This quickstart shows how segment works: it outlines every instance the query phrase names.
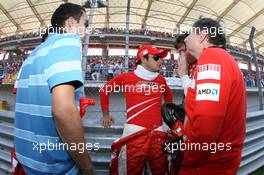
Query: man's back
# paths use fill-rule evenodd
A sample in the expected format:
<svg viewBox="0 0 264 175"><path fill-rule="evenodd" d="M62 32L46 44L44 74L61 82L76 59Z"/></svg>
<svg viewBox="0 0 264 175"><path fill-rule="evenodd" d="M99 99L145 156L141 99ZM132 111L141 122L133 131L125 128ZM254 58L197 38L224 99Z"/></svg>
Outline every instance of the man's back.
<svg viewBox="0 0 264 175"><path fill-rule="evenodd" d="M244 81L243 80L242 74L233 58L225 50L218 48L206 48L203 52L198 60L195 75L195 89L191 88L188 89L186 105L187 106L186 110L188 115L188 121L186 127L186 132L189 139L194 143L224 145L224 148L218 148L221 150L209 150L189 151L185 156L186 161L185 164L193 164L192 167L198 160L205 160L200 162L204 169L200 171L204 173L214 170L215 171L222 169L223 165L228 169L230 168L233 171L232 167L238 167L240 160L242 147L245 137L246 100Z"/></svg>
<svg viewBox="0 0 264 175"><path fill-rule="evenodd" d="M43 43L33 51L31 55L24 62L19 75L17 82L16 113L15 114L15 128L14 132L15 136L15 144L16 154L19 161L24 167L28 174L45 174L52 173L56 174L70 172L74 174L78 171L74 161L70 157L59 136L52 115L52 96L51 92L52 88L65 82L76 81L82 82L81 69L81 42L79 37L74 34L51 34L46 42Z"/></svg>

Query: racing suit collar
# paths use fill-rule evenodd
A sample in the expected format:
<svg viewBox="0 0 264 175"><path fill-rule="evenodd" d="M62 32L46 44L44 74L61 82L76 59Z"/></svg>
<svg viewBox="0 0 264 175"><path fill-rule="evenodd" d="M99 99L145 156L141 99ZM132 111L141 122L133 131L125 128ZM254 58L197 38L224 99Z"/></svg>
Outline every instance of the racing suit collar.
<svg viewBox="0 0 264 175"><path fill-rule="evenodd" d="M135 75L143 79L148 80L152 80L156 79L159 74L160 73L155 72L151 72L145 69L143 66L139 65L138 65L135 71L134 70Z"/></svg>

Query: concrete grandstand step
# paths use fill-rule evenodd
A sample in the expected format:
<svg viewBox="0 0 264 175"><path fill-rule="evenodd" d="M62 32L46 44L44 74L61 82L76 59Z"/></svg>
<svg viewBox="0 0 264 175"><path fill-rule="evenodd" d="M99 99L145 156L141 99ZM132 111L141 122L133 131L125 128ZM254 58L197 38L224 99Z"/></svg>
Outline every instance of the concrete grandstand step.
<svg viewBox="0 0 264 175"><path fill-rule="evenodd" d="M9 175L10 173L5 171L1 169L0 170L0 174L3 175Z"/></svg>
<svg viewBox="0 0 264 175"><path fill-rule="evenodd" d="M110 127L112 128L104 128L100 125L88 126L90 125L84 125L84 129L86 133L90 136L93 136L94 134L96 135L107 136L111 135L109 136L118 136L118 137L122 135L123 130L123 126L116 125L112 126Z"/></svg>
<svg viewBox="0 0 264 175"><path fill-rule="evenodd" d="M111 158L111 146L112 142L121 137L123 131L123 127L121 126L115 125L110 128L104 128L100 125L96 125L90 126L92 125L86 125L85 128L85 139L86 143L96 144L100 147L98 148L100 149L96 150L89 151L89 154L93 163L96 173L96 174L101 175L108 175L109 173L108 168L109 170L109 165Z"/></svg>
<svg viewBox="0 0 264 175"><path fill-rule="evenodd" d="M6 150L1 149L0 160L2 162L10 163L11 165L11 156L10 152L9 152Z"/></svg>
<svg viewBox="0 0 264 175"><path fill-rule="evenodd" d="M9 139L8 139L5 137L1 137L0 144L0 148L2 148L11 149L13 146L13 141Z"/></svg>
<svg viewBox="0 0 264 175"><path fill-rule="evenodd" d="M12 172L12 167L10 163L2 162L0 159L0 172L4 172L4 173L0 175L3 175L7 174L10 175Z"/></svg>
<svg viewBox="0 0 264 175"><path fill-rule="evenodd" d="M97 170L103 171L107 172L109 168L109 163L111 162L93 162L94 169Z"/></svg>
<svg viewBox="0 0 264 175"><path fill-rule="evenodd" d="M89 152L89 154L93 162L104 163L104 162L109 163L111 159L111 152Z"/></svg>
<svg viewBox="0 0 264 175"><path fill-rule="evenodd" d="M95 170L96 175L109 175L109 171L107 170Z"/></svg>
<svg viewBox="0 0 264 175"><path fill-rule="evenodd" d="M87 138L85 135L85 139L86 143L91 143L89 144L95 145L95 144L99 146L99 148L106 149L110 149L112 142L114 142L117 138L118 140L118 137L106 136L96 136L92 137L88 136Z"/></svg>
<svg viewBox="0 0 264 175"><path fill-rule="evenodd" d="M5 125L7 124L5 123L0 123L0 134L12 139L13 139L13 134L14 132L13 133L14 130L12 126Z"/></svg>

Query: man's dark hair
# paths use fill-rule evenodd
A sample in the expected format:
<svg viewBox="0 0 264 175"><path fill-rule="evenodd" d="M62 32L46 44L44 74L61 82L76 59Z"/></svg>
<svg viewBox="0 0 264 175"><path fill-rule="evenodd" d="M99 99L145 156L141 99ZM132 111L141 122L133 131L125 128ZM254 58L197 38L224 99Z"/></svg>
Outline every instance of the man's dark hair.
<svg viewBox="0 0 264 175"><path fill-rule="evenodd" d="M226 48L226 40L225 35L223 31L223 27L217 21L210 18L201 18L193 24L193 28L197 29L194 31L199 32L201 32L206 30L207 31L208 41L213 44L217 46L217 47ZM220 31L222 32L219 32Z"/></svg>
<svg viewBox="0 0 264 175"><path fill-rule="evenodd" d="M175 42L174 45L177 50L184 45L185 47L185 41L184 43L185 38L189 35L188 33L184 33L182 34L181 34L177 37Z"/></svg>
<svg viewBox="0 0 264 175"><path fill-rule="evenodd" d="M84 11L85 13L85 8L79 5L71 3L65 3L63 4L62 4L56 9L51 18L51 23L52 27L54 30L59 32L60 33L64 31L60 30L64 27L65 23L65 22L69 17L73 17L78 23L80 19L80 18L83 14Z"/></svg>

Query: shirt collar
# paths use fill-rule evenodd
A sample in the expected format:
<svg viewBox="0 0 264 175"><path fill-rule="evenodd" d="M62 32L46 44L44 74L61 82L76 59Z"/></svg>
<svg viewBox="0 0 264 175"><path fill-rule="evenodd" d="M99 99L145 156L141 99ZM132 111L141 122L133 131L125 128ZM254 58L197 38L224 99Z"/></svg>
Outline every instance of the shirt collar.
<svg viewBox="0 0 264 175"><path fill-rule="evenodd" d="M153 72L146 70L143 66L139 65L138 65L135 71L134 70L135 75L143 79L148 80L152 80L156 79L159 74L160 73L154 72Z"/></svg>

